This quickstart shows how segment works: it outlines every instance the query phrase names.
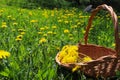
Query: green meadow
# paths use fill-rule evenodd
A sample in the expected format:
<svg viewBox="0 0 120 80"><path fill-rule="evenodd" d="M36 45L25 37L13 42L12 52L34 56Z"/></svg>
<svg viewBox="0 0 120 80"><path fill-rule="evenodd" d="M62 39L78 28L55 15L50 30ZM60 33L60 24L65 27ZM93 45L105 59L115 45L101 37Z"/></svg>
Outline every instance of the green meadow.
<svg viewBox="0 0 120 80"><path fill-rule="evenodd" d="M77 45L79 41L80 42L84 44L84 37L85 29L88 23L88 20L90 16L90 13L83 12L83 9L73 7L69 8L63 8L45 9L38 7L40 8L34 9L25 9L17 7L9 6L5 5L1 3L0 6L0 50L4 50L9 52L10 56L5 59L1 59L0 62L0 80L74 80L73 78L77 77L77 80L88 80L88 78L80 72L76 73L73 73L70 71L62 68L56 63L55 58L56 55L62 48L65 45L71 44L72 45ZM114 28L112 20L110 16L107 11L100 11L96 16L94 19L89 35L89 39L88 43L93 44L99 45L107 47L114 49L115 48L114 37Z"/></svg>

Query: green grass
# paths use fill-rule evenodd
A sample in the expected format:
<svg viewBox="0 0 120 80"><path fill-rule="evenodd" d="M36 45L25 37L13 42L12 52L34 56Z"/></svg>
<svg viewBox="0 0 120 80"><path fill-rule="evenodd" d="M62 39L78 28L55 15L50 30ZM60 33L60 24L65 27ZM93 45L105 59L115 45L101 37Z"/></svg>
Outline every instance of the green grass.
<svg viewBox="0 0 120 80"><path fill-rule="evenodd" d="M75 75L79 76L77 80L84 80L85 76L81 73L77 74L63 69L56 64L55 59L56 54L59 52L64 45L71 44L76 45L80 40L82 44L83 42L84 44L83 37L88 20L90 14L84 13L79 9L78 8L62 9L56 9L52 10L44 9L40 9L40 8L32 10L18 8L7 6L3 4L1 4L0 9L0 50L4 50L9 52L12 54L9 58L1 60L1 65L0 80L73 80L72 78L76 77L75 76ZM111 45L114 44L114 36L109 36L114 34L113 29L112 23L110 19L111 18L101 18L97 17L99 18L95 18L93 25L94 26L91 30L89 38L89 43L99 44L100 45L108 47L113 48L115 47ZM20 41L16 40L17 36L19 36L22 35L22 36ZM45 42L40 42L41 38L45 38ZM65 33L64 34L64 30L68 30L70 32ZM5 25L8 27L1 27ZM105 24L99 24L101 23L99 22L103 23Z"/></svg>

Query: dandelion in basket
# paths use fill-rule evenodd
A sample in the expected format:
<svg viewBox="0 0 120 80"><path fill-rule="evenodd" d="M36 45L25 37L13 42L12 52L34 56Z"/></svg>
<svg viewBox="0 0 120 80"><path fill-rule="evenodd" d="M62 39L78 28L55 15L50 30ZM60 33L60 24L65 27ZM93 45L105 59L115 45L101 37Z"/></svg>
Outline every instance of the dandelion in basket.
<svg viewBox="0 0 120 80"><path fill-rule="evenodd" d="M79 53L78 50L78 46L74 45L65 45L59 53L58 60L63 64L67 64L71 63L69 64L80 63L84 63L92 60L92 58L82 53ZM72 70L73 72L77 70L77 69L81 67L79 66L75 66Z"/></svg>
<svg viewBox="0 0 120 80"><path fill-rule="evenodd" d="M2 59L10 56L10 53L6 51L2 50L0 50L0 59Z"/></svg>

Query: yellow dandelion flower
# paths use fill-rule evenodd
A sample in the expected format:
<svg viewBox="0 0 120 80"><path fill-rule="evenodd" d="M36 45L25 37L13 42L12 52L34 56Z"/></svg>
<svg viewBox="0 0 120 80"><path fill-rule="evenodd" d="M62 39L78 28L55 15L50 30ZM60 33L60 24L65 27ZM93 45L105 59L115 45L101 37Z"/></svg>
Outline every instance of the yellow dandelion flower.
<svg viewBox="0 0 120 80"><path fill-rule="evenodd" d="M0 59L2 59L10 56L10 53L6 51L2 50L0 50Z"/></svg>
<svg viewBox="0 0 120 80"><path fill-rule="evenodd" d="M6 22L2 22L2 25L6 25Z"/></svg>
<svg viewBox="0 0 120 80"><path fill-rule="evenodd" d="M19 41L23 40L21 39L23 38L18 38L18 37L14 40Z"/></svg>
<svg viewBox="0 0 120 80"><path fill-rule="evenodd" d="M72 72L74 72L78 70L78 69L82 67L80 66L75 66L72 70Z"/></svg>
<svg viewBox="0 0 120 80"><path fill-rule="evenodd" d="M44 30L46 29L42 27L41 29L40 27L40 30Z"/></svg>
<svg viewBox="0 0 120 80"><path fill-rule="evenodd" d="M7 26L6 22L2 22L2 28L6 28Z"/></svg>
<svg viewBox="0 0 120 80"><path fill-rule="evenodd" d="M13 17L10 15L6 17L9 19Z"/></svg>
<svg viewBox="0 0 120 80"><path fill-rule="evenodd" d="M71 26L71 28L77 28L77 25L73 25L75 26Z"/></svg>
<svg viewBox="0 0 120 80"><path fill-rule="evenodd" d="M24 32L19 33L22 35L23 35L26 33Z"/></svg>
<svg viewBox="0 0 120 80"><path fill-rule="evenodd" d="M21 28L19 28L18 31L21 32L25 32L25 30Z"/></svg>
<svg viewBox="0 0 120 80"><path fill-rule="evenodd" d="M65 45L62 49L62 51L60 51L59 58L58 59L63 63L76 63L77 62L78 54L77 50L78 50L77 46L67 45Z"/></svg>
<svg viewBox="0 0 120 80"><path fill-rule="evenodd" d="M69 33L69 31L70 30L66 29L65 28L64 33Z"/></svg>
<svg viewBox="0 0 120 80"><path fill-rule="evenodd" d="M72 40L75 38L71 37L68 39Z"/></svg>
<svg viewBox="0 0 120 80"><path fill-rule="evenodd" d="M70 22L68 21L64 21L65 24L66 22L66 24Z"/></svg>
<svg viewBox="0 0 120 80"><path fill-rule="evenodd" d="M74 35L72 34L67 35L70 37L71 37Z"/></svg>
<svg viewBox="0 0 120 80"><path fill-rule="evenodd" d="M19 35L16 37L21 38L23 37L23 35Z"/></svg>
<svg viewBox="0 0 120 80"><path fill-rule="evenodd" d="M44 34L42 32L38 32L38 34Z"/></svg>
<svg viewBox="0 0 120 80"><path fill-rule="evenodd" d="M61 61L67 54L65 51L61 51L59 57L57 58Z"/></svg>
<svg viewBox="0 0 120 80"><path fill-rule="evenodd" d="M113 43L112 46L115 47L115 43Z"/></svg>
<svg viewBox="0 0 120 80"><path fill-rule="evenodd" d="M0 13L3 13L4 11L5 10L0 10Z"/></svg>
<svg viewBox="0 0 120 80"><path fill-rule="evenodd" d="M93 59L88 56L87 56L83 58L83 62L87 62L92 60Z"/></svg>
<svg viewBox="0 0 120 80"><path fill-rule="evenodd" d="M56 29L58 27L56 26L52 26L53 29Z"/></svg>
<svg viewBox="0 0 120 80"><path fill-rule="evenodd" d="M61 20L60 18L58 21L59 23L63 21Z"/></svg>
<svg viewBox="0 0 120 80"><path fill-rule="evenodd" d="M47 38L46 40L44 37L39 40L39 44L47 42Z"/></svg>
<svg viewBox="0 0 120 80"><path fill-rule="evenodd" d="M18 41L21 41L23 36L24 35L18 35L16 39L14 40Z"/></svg>
<svg viewBox="0 0 120 80"><path fill-rule="evenodd" d="M72 56L66 55L62 60L61 62L64 64L65 63L76 63L77 61L77 57L76 56Z"/></svg>
<svg viewBox="0 0 120 80"><path fill-rule="evenodd" d="M14 27L15 26L19 24L16 22L13 23Z"/></svg>
<svg viewBox="0 0 120 80"><path fill-rule="evenodd" d="M45 26L45 29L49 29L49 27L47 26Z"/></svg>
<svg viewBox="0 0 120 80"><path fill-rule="evenodd" d="M53 34L53 32L51 31L46 32L49 34Z"/></svg>
<svg viewBox="0 0 120 80"><path fill-rule="evenodd" d="M29 22L33 23L37 23L39 21L37 20L32 20Z"/></svg>
<svg viewBox="0 0 120 80"><path fill-rule="evenodd" d="M2 25L2 28L6 28L8 26L6 25Z"/></svg>

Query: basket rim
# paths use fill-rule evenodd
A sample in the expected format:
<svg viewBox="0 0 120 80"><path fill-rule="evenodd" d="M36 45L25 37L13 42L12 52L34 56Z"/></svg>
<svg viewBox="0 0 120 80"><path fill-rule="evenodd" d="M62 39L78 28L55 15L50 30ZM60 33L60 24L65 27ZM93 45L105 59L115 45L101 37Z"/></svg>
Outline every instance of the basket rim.
<svg viewBox="0 0 120 80"><path fill-rule="evenodd" d="M102 56L96 59L90 60L92 61L85 62L71 63L61 63L58 59L58 57L60 53L60 51L59 51L56 56L55 59L58 64L58 65L68 68L72 68L77 65L78 66L85 66L89 64L90 63L98 61L101 62L103 59L108 58L117 58L116 54L111 54L104 56ZM116 51L110 48L104 47L99 45L91 44L81 44L79 45L86 46L91 46L100 48L104 48L109 50L115 53L116 53ZM76 46L78 46L77 44Z"/></svg>

